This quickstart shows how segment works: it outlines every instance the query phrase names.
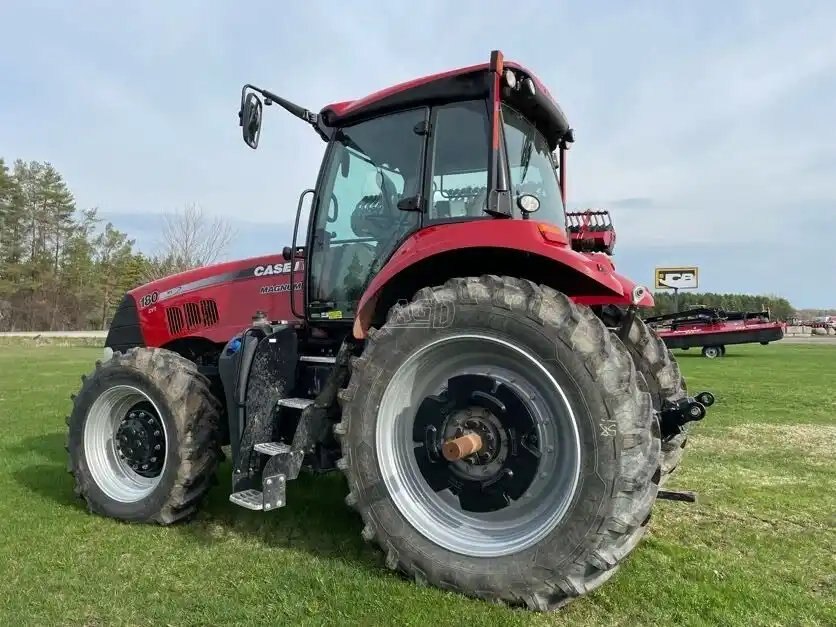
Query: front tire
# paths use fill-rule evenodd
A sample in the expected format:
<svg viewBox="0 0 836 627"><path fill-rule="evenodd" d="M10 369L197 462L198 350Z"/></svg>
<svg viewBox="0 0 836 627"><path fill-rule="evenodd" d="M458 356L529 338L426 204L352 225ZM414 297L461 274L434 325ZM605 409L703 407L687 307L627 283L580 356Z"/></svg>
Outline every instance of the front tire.
<svg viewBox="0 0 836 627"><path fill-rule="evenodd" d="M386 554L386 565L420 581L482 598L552 610L598 587L610 577L643 536L657 492L659 476L659 435L649 395L639 389L635 369L628 353L588 308L575 305L562 293L515 278L492 277L452 279L443 286L421 290L409 305L394 308L385 326L370 333L362 356L354 361L348 387L340 393L344 420L335 428L344 454L338 465L347 476L350 492L346 500L361 513L364 523L363 538L375 541ZM451 437L468 424L496 449L483 448L466 464L432 458L436 436Z"/></svg>
<svg viewBox="0 0 836 627"><path fill-rule="evenodd" d="M75 492L84 499L91 512L131 522L170 524L193 515L214 480L214 474L220 455L218 438L219 404L210 391L208 380L199 374L194 364L175 353L162 349L134 348L123 354L116 352L106 363L98 362L93 373L82 378L83 384L73 403L73 410L67 421L69 428L68 447L70 472L75 476Z"/></svg>

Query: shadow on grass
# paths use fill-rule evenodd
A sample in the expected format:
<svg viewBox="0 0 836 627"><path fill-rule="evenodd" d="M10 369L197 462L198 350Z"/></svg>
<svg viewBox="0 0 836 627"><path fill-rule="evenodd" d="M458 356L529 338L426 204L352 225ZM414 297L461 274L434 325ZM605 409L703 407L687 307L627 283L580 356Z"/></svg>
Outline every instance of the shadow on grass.
<svg viewBox="0 0 836 627"><path fill-rule="evenodd" d="M36 453L53 463L59 463L66 468L67 455L65 447L67 435L63 431L35 436L26 437L9 446L9 449L14 453L25 455Z"/></svg>
<svg viewBox="0 0 836 627"><path fill-rule="evenodd" d="M340 559L357 564L368 570L385 572L378 552L361 540L362 523L359 517L344 504L347 491L344 478L337 472L317 476L305 473L288 485L287 507L268 513L249 511L229 503L231 468L228 461L221 464L217 471L218 484L210 490L197 515L188 521L174 525L170 529L189 541L205 547L237 540L256 541L267 547L302 551L326 559ZM23 439L13 447L13 452L22 454L36 452L49 461L28 466L13 473L13 477L21 486L51 502L63 506L74 506L86 512L85 503L74 494L72 478L68 472L64 433L52 433Z"/></svg>
<svg viewBox="0 0 836 627"><path fill-rule="evenodd" d="M73 490L73 479L67 471L66 433L51 433L43 435L24 438L9 448L13 453L24 455L35 453L45 458L49 463L38 463L16 471L11 474L17 482L28 490L56 503L62 505L74 505L83 509L83 503L75 494Z"/></svg>
<svg viewBox="0 0 836 627"><path fill-rule="evenodd" d="M288 484L286 507L270 513L249 511L229 503L231 468L227 462L221 465L217 473L220 483L211 490L196 521L177 527L184 536L203 546L236 538L257 540L267 547L303 551L313 556L329 559L337 558L360 565L369 570L387 572L378 553L361 539L362 520L343 502L347 491L344 478L337 472L319 476L303 472L297 479Z"/></svg>
<svg viewBox="0 0 836 627"><path fill-rule="evenodd" d="M84 509L83 503L75 494L73 488L73 480L67 471L65 465L45 464L36 464L14 472L12 476L22 486L46 499L63 506L70 505Z"/></svg>

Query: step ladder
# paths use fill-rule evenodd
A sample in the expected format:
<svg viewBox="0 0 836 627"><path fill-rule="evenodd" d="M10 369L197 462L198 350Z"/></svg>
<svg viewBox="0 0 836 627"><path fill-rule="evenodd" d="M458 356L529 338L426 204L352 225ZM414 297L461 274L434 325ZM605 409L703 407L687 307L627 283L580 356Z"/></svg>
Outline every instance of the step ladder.
<svg viewBox="0 0 836 627"><path fill-rule="evenodd" d="M268 511L280 508L286 505L286 486L287 482L297 477L305 452L301 450L293 450L291 445L280 442L264 442L255 444L253 448L256 452L269 458L266 463L262 475L262 490L249 489L231 493L228 499L234 504L254 511ZM295 410L300 412L313 403L313 399L299 398L284 398L277 401L277 406Z"/></svg>

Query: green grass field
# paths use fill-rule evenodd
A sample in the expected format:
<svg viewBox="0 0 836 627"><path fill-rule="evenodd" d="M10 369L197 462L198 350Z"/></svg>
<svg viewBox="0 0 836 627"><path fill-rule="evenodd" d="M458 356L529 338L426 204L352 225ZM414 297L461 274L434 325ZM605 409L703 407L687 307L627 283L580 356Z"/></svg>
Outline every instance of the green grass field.
<svg viewBox="0 0 836 627"><path fill-rule="evenodd" d="M343 505L344 488L340 476L302 477L289 488L289 508L270 514L253 513L228 504L228 462L219 469L220 482L196 520L169 528L130 525L90 515L73 493L71 478L66 471L64 418L82 372L88 371L101 350L89 348L0 346L0 624L135 624L139 625L282 624L515 625L651 624L742 625L836 625L836 346L786 345L731 347L726 358L709 362L693 351L677 355L692 391L712 390L719 400L705 421L695 427L685 462L669 485L698 491L698 505L659 501L655 508L650 534L611 581L595 593L554 614L536 614L475 601L435 589L418 587L387 571L376 551L360 539L361 521Z"/></svg>

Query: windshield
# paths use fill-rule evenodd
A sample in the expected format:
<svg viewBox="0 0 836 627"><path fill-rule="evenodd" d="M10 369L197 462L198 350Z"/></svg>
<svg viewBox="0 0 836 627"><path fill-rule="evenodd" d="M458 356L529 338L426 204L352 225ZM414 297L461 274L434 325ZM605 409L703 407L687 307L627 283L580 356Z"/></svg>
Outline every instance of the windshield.
<svg viewBox="0 0 836 627"><path fill-rule="evenodd" d="M531 194L539 198L540 208L533 218L539 221L546 222L565 228L565 215L556 172L550 149L544 137L527 119L510 107L503 105L503 119L506 145L513 195L515 199L523 194Z"/></svg>

